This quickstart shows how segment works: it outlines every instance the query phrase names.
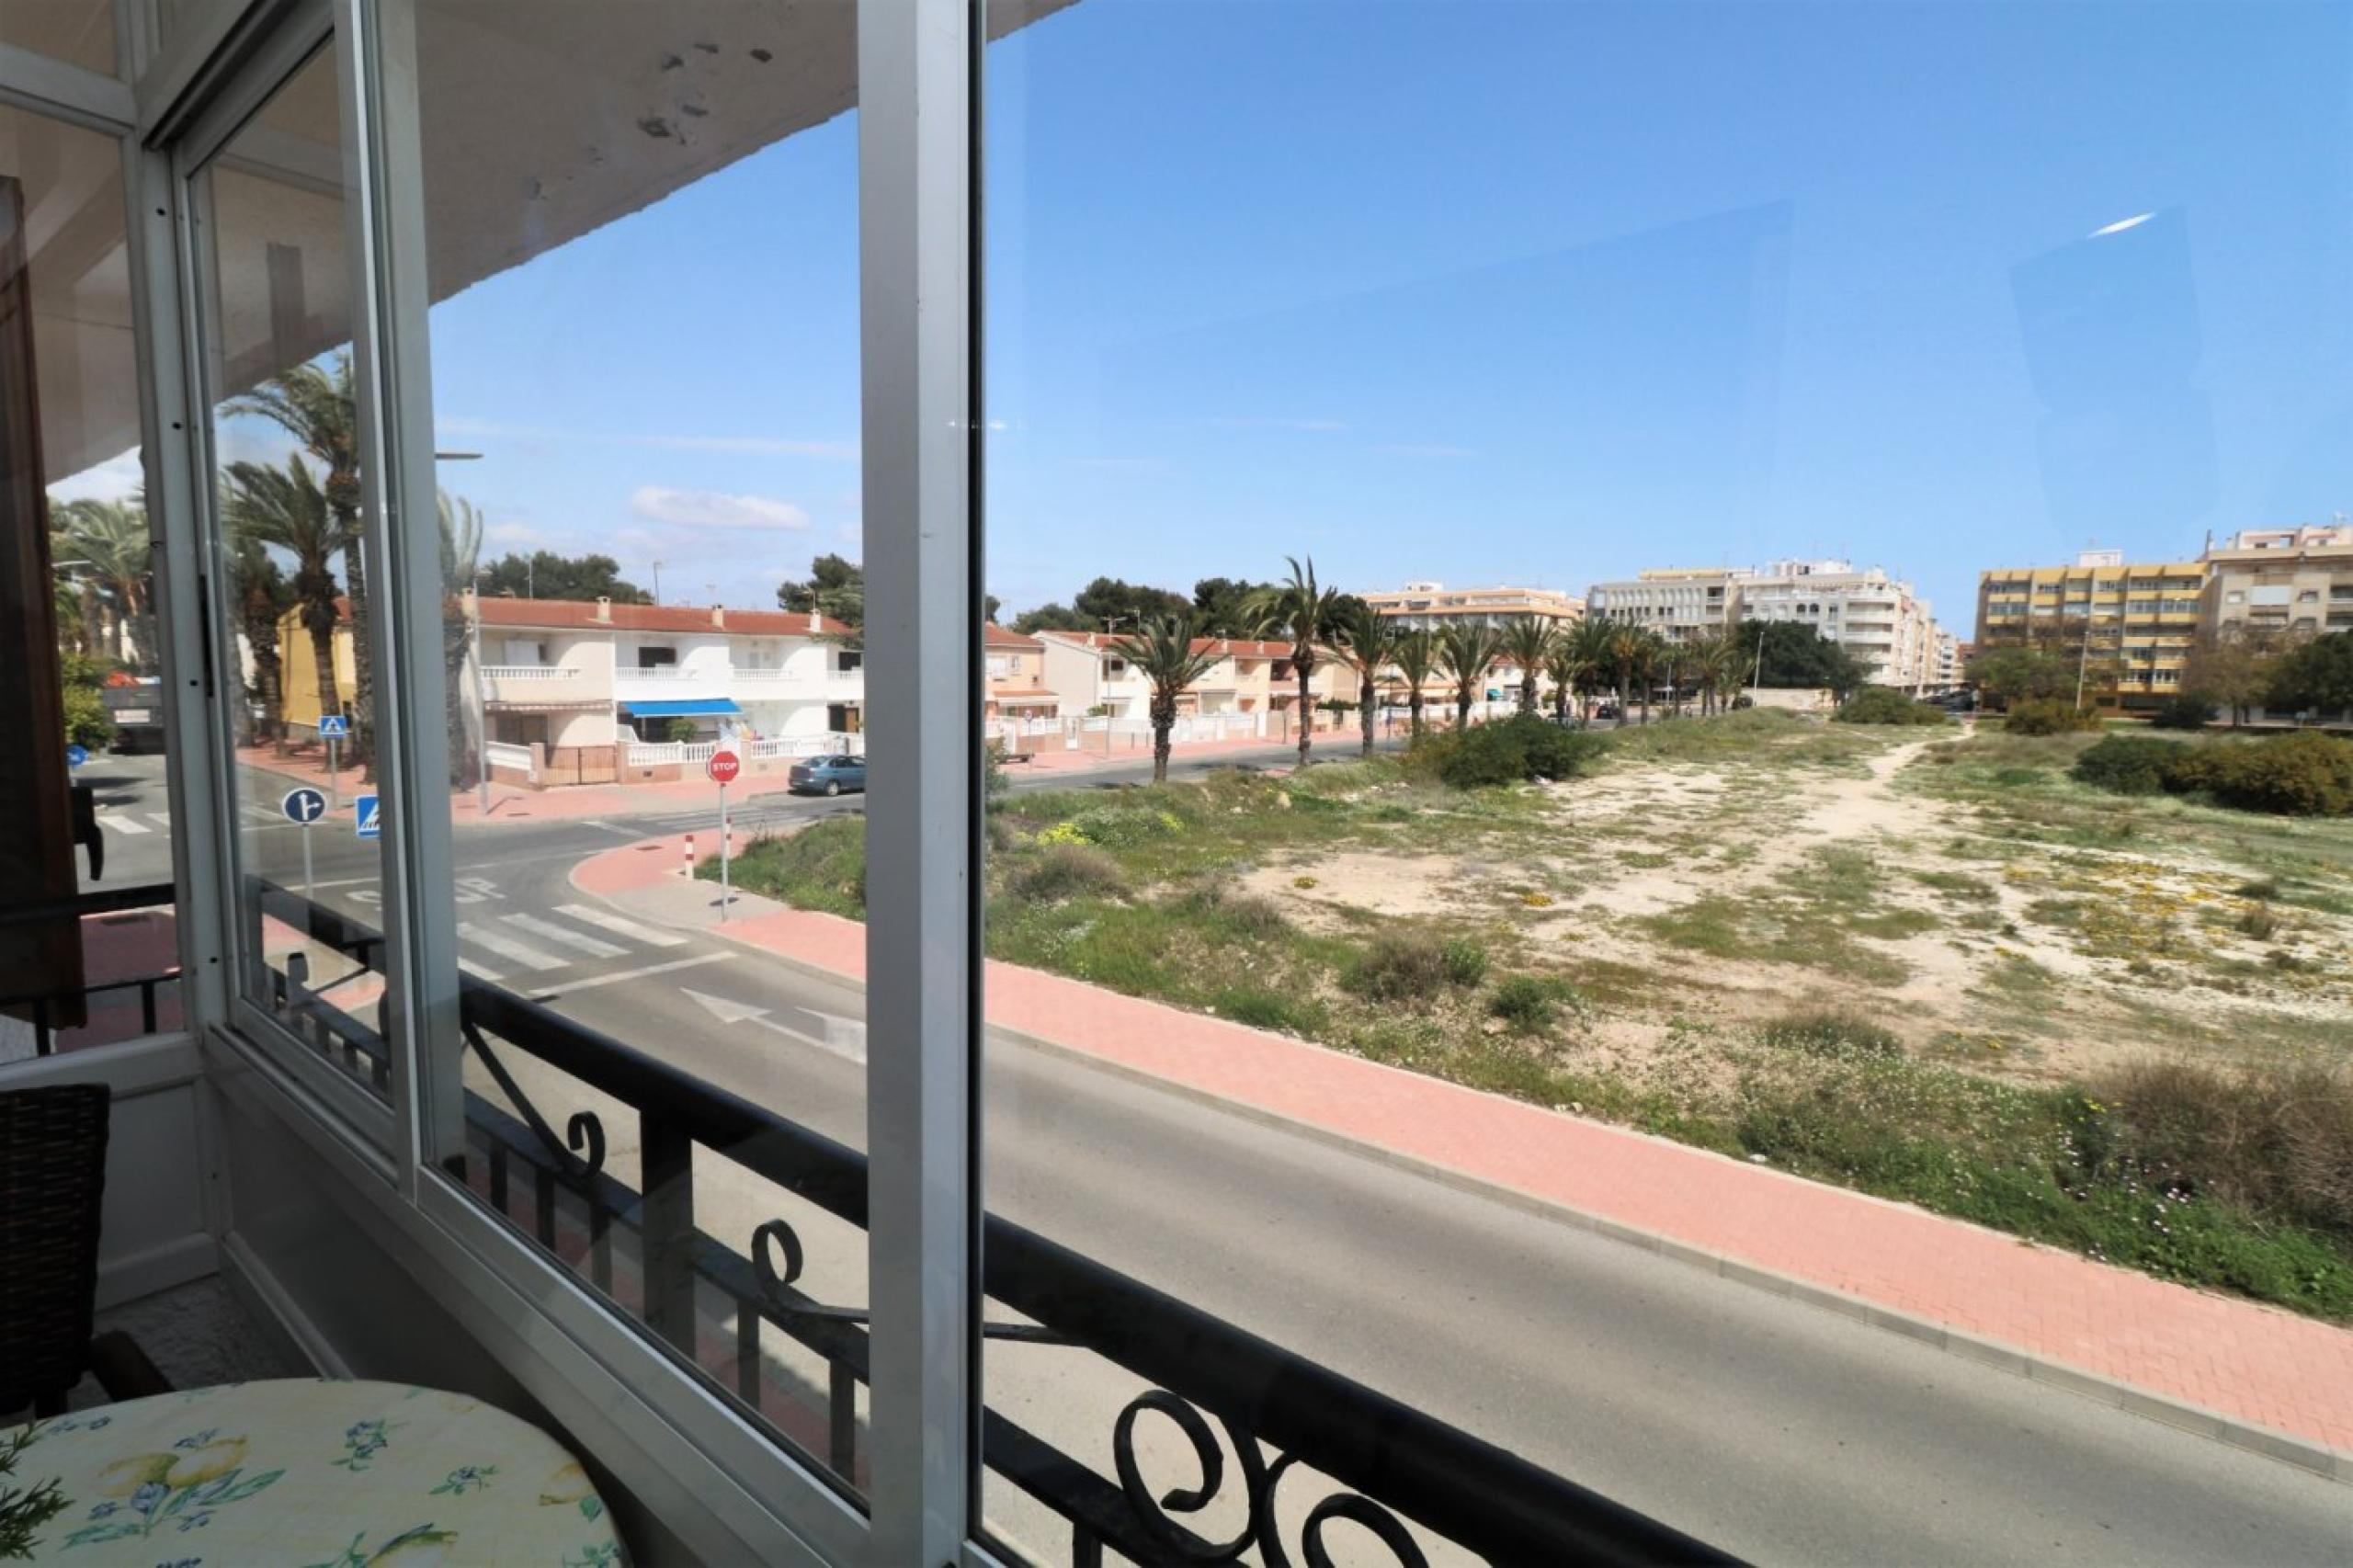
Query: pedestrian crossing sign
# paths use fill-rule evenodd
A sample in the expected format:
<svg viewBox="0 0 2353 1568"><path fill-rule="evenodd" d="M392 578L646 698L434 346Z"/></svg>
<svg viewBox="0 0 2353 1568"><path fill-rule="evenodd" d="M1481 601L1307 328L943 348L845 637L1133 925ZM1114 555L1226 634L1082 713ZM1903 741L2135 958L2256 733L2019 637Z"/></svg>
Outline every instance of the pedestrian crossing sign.
<svg viewBox="0 0 2353 1568"><path fill-rule="evenodd" d="M349 733L348 719L342 715L330 714L322 716L319 722L318 732L322 739L337 738L347 738Z"/></svg>
<svg viewBox="0 0 2353 1568"><path fill-rule="evenodd" d="M375 839L381 835L381 817L379 810L380 795L367 794L354 797L356 835L361 839Z"/></svg>

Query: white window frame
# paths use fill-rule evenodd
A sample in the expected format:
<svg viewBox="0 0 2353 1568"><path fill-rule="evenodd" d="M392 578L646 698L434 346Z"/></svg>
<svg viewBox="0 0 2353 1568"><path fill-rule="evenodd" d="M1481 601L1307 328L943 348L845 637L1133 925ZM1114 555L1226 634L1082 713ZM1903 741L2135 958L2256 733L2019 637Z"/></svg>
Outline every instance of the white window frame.
<svg viewBox="0 0 2353 1568"><path fill-rule="evenodd" d="M859 664L873 697L870 950L905 981L870 996L870 1517L676 1366L426 1164L419 1104L456 1029L455 915L430 897L450 868L449 824L428 781L446 775L441 706L437 538L400 519L433 514L434 471L413 0L187 0L165 45L149 0L117 0L119 51L131 82L0 49L0 100L114 133L124 146L146 478L163 523L159 600L176 729L170 764L175 814L216 831L175 835L188 1014L227 1095L268 1110L381 1207L387 1252L429 1275L523 1388L576 1431L631 1450L597 1454L700 1550L762 1561L989 1562L972 1536L978 1507L976 1051L981 1013L978 887L982 757L972 716L982 695L974 120L979 7L968 0L858 0L865 549L870 638ZM209 483L187 177L330 33L341 80L354 359L360 426L381 723L390 1108L337 1074L235 993L228 953L238 915L224 843L231 806L213 784L233 756L222 701L207 694L202 500ZM211 616L210 658L221 669L224 631Z"/></svg>

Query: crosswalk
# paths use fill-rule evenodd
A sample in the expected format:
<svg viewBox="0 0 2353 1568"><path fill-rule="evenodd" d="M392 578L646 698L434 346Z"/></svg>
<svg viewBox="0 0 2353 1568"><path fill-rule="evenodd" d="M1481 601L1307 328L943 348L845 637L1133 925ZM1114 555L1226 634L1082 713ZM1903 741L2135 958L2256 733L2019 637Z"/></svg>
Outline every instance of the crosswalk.
<svg viewBox="0 0 2353 1568"><path fill-rule="evenodd" d="M174 817L167 809L133 810L115 807L101 811L97 819L103 830L126 836L169 835L174 830ZM238 821L252 828L281 828L292 825L278 808L245 800L237 803Z"/></svg>
<svg viewBox="0 0 2353 1568"><path fill-rule="evenodd" d="M527 976L535 983L556 971L628 960L646 950L671 950L688 945L686 937L585 903L563 903L542 912L486 913L457 922L460 967L478 979L498 983L513 975ZM729 956L722 953L661 963L604 977L613 979L715 961ZM568 983L575 989L585 983L574 979Z"/></svg>

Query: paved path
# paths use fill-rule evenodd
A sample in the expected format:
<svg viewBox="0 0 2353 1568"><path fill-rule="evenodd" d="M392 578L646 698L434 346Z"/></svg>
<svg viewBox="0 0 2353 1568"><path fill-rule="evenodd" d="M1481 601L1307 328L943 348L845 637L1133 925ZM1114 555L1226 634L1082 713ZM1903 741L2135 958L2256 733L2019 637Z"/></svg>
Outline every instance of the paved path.
<svg viewBox="0 0 2353 1568"><path fill-rule="evenodd" d="M990 1024L1168 1085L1378 1151L1402 1163L1568 1210L1597 1227L1781 1293L1804 1296L1920 1339L2353 1481L2353 1333L2250 1302L2190 1290L1913 1209L1023 968L991 962L986 978ZM675 836L599 854L574 869L577 887L660 921L709 925L713 890L678 876L684 841ZM719 934L827 974L864 980L864 928L852 922L748 899Z"/></svg>

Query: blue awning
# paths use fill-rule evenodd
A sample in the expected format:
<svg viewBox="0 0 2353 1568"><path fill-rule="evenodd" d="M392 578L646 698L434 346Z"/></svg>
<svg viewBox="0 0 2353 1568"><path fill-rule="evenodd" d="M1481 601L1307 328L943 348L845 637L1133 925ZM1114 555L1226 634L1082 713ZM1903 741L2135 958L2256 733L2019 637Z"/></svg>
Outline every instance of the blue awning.
<svg viewBox="0 0 2353 1568"><path fill-rule="evenodd" d="M723 698L639 701L624 701L620 706L632 715L641 718L686 718L722 715L740 715L742 710L733 700Z"/></svg>

